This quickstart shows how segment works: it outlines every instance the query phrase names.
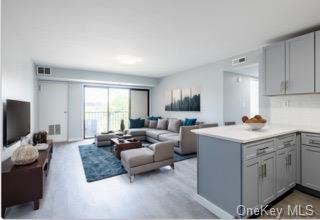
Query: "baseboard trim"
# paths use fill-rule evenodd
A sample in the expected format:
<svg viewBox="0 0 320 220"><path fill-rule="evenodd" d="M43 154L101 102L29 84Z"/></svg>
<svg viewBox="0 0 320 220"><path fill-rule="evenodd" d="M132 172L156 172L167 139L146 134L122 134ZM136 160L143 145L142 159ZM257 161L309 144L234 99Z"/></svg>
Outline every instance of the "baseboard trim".
<svg viewBox="0 0 320 220"><path fill-rule="evenodd" d="M74 142L83 140L84 139L80 137L78 138L74 138L68 139L68 142Z"/></svg>
<svg viewBox="0 0 320 220"><path fill-rule="evenodd" d="M195 200L204 207L214 214L218 217L224 219L232 219L235 217L233 216L219 207L209 201L203 197L198 194L197 193L194 197Z"/></svg>

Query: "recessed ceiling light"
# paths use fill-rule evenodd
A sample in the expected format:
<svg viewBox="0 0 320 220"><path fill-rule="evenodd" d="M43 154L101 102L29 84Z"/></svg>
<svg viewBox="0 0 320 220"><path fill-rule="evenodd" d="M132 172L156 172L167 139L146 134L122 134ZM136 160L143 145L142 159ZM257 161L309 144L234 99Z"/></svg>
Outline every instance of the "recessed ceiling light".
<svg viewBox="0 0 320 220"><path fill-rule="evenodd" d="M117 60L124 64L131 65L136 64L142 62L142 58L140 57L128 55L120 55L116 57Z"/></svg>

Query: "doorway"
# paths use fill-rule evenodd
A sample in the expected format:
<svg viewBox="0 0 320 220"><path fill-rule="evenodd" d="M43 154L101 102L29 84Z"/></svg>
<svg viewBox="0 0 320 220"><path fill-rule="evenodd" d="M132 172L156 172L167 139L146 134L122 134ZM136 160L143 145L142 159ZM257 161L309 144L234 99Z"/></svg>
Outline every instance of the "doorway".
<svg viewBox="0 0 320 220"><path fill-rule="evenodd" d="M254 115L259 114L259 63L238 67L232 68L225 71L223 75L223 118L225 123L237 124L242 123L241 119L245 114L249 117L253 117Z"/></svg>

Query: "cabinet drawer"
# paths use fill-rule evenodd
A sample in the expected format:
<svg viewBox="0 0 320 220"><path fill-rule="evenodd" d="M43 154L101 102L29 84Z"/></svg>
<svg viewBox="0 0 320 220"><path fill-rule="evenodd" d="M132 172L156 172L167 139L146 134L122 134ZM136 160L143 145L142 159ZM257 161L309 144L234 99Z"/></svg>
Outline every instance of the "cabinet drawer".
<svg viewBox="0 0 320 220"><path fill-rule="evenodd" d="M302 144L305 145L313 146L318 147L320 148L320 134L306 133L302 133Z"/></svg>
<svg viewBox="0 0 320 220"><path fill-rule="evenodd" d="M278 137L275 140L275 142L277 149L280 149L293 146L296 144L296 134L294 133L295 134L286 135Z"/></svg>
<svg viewBox="0 0 320 220"><path fill-rule="evenodd" d="M247 160L250 159L266 154L270 153L275 151L275 148L274 139L269 139L259 142L251 143L243 145L243 160Z"/></svg>

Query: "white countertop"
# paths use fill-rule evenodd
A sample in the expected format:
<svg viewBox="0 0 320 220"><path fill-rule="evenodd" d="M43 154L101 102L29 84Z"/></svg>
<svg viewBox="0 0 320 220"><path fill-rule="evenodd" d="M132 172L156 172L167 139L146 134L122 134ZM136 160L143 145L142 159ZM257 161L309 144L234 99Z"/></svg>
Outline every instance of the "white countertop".
<svg viewBox="0 0 320 220"><path fill-rule="evenodd" d="M260 130L254 131L246 130L243 125L234 125L230 126L224 126L208 128L196 129L191 131L197 134L201 135L227 140L240 143L246 143L265 139L287 134L298 132L320 133L320 127L307 126L287 125L268 125Z"/></svg>

